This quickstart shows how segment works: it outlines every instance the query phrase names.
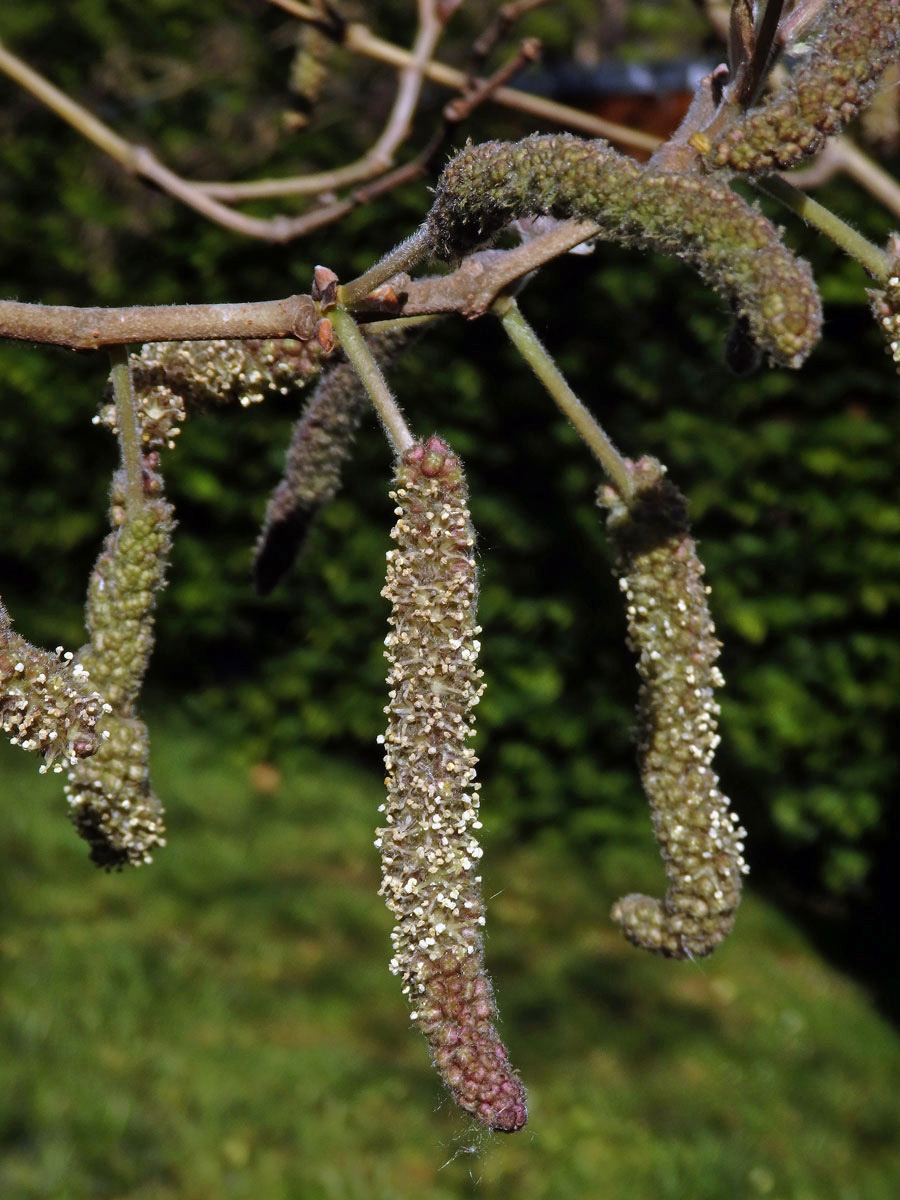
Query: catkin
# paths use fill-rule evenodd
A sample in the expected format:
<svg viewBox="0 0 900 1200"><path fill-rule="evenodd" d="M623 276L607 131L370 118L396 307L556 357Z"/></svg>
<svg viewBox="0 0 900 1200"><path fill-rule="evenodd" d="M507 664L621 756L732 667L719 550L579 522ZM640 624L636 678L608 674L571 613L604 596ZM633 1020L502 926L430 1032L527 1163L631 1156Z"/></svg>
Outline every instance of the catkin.
<svg viewBox="0 0 900 1200"><path fill-rule="evenodd" d="M336 362L325 369L293 428L282 477L271 496L255 550L253 570L255 590L261 595L269 594L290 569L301 551L315 517L340 489L344 465L351 453L354 436L370 404L366 390L349 362ZM385 366L406 346L417 331L402 327L391 331L370 335L367 339L379 364Z"/></svg>
<svg viewBox="0 0 900 1200"><path fill-rule="evenodd" d="M385 653L389 663L389 725L384 737L387 798L377 840L383 859L382 893L394 917L392 972L400 976L416 1022L426 1037L436 1067L458 1104L491 1129L513 1132L526 1123L525 1093L495 1029L496 1006L483 963L482 932L485 920L478 864L482 853L477 840L479 804L474 752L467 743L474 733L472 712L483 691L476 617L477 582L472 529L461 463L441 439L435 437L408 450L398 463L392 497L396 502L395 549L389 551L385 597L393 604Z"/></svg>
<svg viewBox="0 0 900 1200"><path fill-rule="evenodd" d="M638 246L678 257L688 263L727 300L761 351L774 363L799 368L819 338L822 317L820 301L809 266L782 243L779 229L727 186L701 176L651 171L618 153L602 140L589 141L562 134L533 136L517 143L491 142L465 147L444 169L426 225L432 252L441 259L461 256L513 220L535 215L588 219L601 226L600 237L626 245Z"/></svg>
<svg viewBox="0 0 900 1200"><path fill-rule="evenodd" d="M143 346L140 354L128 356L137 405L137 417L145 450L166 446L172 448L185 418L185 402L197 407L237 403L245 407L261 402L269 391L284 395L303 386L320 368L321 347L318 342L289 339L221 340L151 343ZM111 402L102 406L95 422L117 432L116 405Z"/></svg>
<svg viewBox="0 0 900 1200"><path fill-rule="evenodd" d="M807 47L806 52L786 83L767 100L730 125L705 154L706 167L758 174L792 167L819 151L828 137L836 133L868 103L884 70L896 61L900 47L900 6L896 0L830 0Z"/></svg>
<svg viewBox="0 0 900 1200"><path fill-rule="evenodd" d="M888 249L892 256L891 273L881 289L873 289L868 292L872 312L886 342L886 348L899 372L900 370L900 255L900 235L894 234L890 239Z"/></svg>
<svg viewBox="0 0 900 1200"><path fill-rule="evenodd" d="M110 709L96 691L91 690L88 673L81 664L73 663L73 655L58 647L54 654L36 647L14 631L6 608L0 602L0 726L13 744L42 755L41 773L51 769L61 773L64 763L71 766L96 752L100 743L99 720Z"/></svg>
<svg viewBox="0 0 900 1200"><path fill-rule="evenodd" d="M711 766L718 739L716 727L719 710L713 691L724 682L715 663L720 649L708 607L702 567L691 539L685 500L655 460L646 458L631 466L635 496L628 507L611 488L602 489L597 501L608 510L607 527L614 553L614 570L627 602L628 645L637 655L641 679L636 736L640 770L669 884L664 901L633 893L617 901L611 915L632 943L671 958L697 958L711 953L732 928L746 866L742 855L744 834Z"/></svg>
<svg viewBox="0 0 900 1200"><path fill-rule="evenodd" d="M102 720L103 741L94 756L71 767L66 792L76 830L90 844L92 861L106 869L149 862L154 848L165 844L162 806L151 788L148 763L149 750L146 726L136 715L135 707L153 645L153 616L158 592L164 585L173 525L172 509L162 496L159 476L148 467L144 475L146 496L140 509L129 515L123 502L124 478L120 471L113 480L110 515L112 527L90 578L85 619L90 639L77 657L113 710Z"/></svg>

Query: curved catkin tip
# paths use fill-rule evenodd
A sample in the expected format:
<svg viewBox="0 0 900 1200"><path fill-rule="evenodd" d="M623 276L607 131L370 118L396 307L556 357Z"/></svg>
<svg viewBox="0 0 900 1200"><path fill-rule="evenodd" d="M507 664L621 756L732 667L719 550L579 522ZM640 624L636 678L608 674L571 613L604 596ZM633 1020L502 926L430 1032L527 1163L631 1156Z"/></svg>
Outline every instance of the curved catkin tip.
<svg viewBox="0 0 900 1200"><path fill-rule="evenodd" d="M70 807L70 815L78 833L89 845L91 860L99 867L109 870L152 862L153 850L166 845L163 807L152 790L149 777L149 743L146 726L136 718L125 718L113 714L106 717L101 724L102 739L98 751L90 758L71 767L65 791Z"/></svg>
<svg viewBox="0 0 900 1200"><path fill-rule="evenodd" d="M123 503L124 476L120 471L113 479L110 513L112 527L90 578L85 618L90 641L79 651L78 660L107 701L107 713L99 723L100 745L90 761L72 765L65 790L73 823L91 847L91 860L107 869L150 862L153 848L165 845L163 809L150 786L148 762L149 752L147 730L134 711L154 643L154 615L157 596L164 585L174 523L172 509L162 495L162 481L153 468L155 455L145 460L145 499L137 511L129 514Z"/></svg>
<svg viewBox="0 0 900 1200"><path fill-rule="evenodd" d="M489 1128L511 1133L523 1127L527 1118L525 1091L495 1030L496 1006L483 963L482 934L485 918L478 864L482 853L477 840L479 806L474 753L467 743L474 733L473 710L484 689L476 663L479 649L476 609L477 584L473 535L461 463L439 437L412 446L398 462L392 498L396 501L395 548L389 552L385 596L392 604L385 654L390 664L388 726L384 739L387 794L384 822L376 841L383 858L382 894L394 917L392 972L401 976L414 1019L426 1037L435 1065L458 1105Z"/></svg>
<svg viewBox="0 0 900 1200"><path fill-rule="evenodd" d="M96 752L100 744L98 722L108 709L100 695L91 689L88 674L81 665L73 663L73 655L59 647L54 654L35 647L14 631L6 608L0 602L0 725L12 744L41 755L43 762L40 771L63 771L62 762L72 765Z"/></svg>
<svg viewBox="0 0 900 1200"><path fill-rule="evenodd" d="M759 349L772 363L793 368L801 366L820 336L822 317L820 300L810 268L782 243L779 229L728 187L698 176L654 172L617 153L603 140L587 141L567 135L541 135L516 143L491 142L468 146L445 166L427 222L432 252L441 259L461 256L514 219L543 215L589 219L601 225L600 237L625 245L642 247L685 260L727 300Z"/></svg>
<svg viewBox="0 0 900 1200"><path fill-rule="evenodd" d="M896 0L831 0L826 4L815 35L807 41L807 50L787 82L765 102L735 122L712 145L705 157L706 167L758 174L791 167L818 152L828 137L836 133L868 103L883 72L900 54L900 6Z"/></svg>
<svg viewBox="0 0 900 1200"><path fill-rule="evenodd" d="M610 914L633 944L672 958L697 958L711 953L732 928L746 866L742 855L744 833L712 770L718 712L713 690L724 682L715 663L720 649L708 608L702 567L691 539L684 498L654 459L644 458L631 466L636 492L629 508L610 488L602 489L597 502L608 511L607 527L614 553L614 570L627 603L628 645L637 655L641 680L636 735L640 771L669 885L663 901L634 893L619 900Z"/></svg>

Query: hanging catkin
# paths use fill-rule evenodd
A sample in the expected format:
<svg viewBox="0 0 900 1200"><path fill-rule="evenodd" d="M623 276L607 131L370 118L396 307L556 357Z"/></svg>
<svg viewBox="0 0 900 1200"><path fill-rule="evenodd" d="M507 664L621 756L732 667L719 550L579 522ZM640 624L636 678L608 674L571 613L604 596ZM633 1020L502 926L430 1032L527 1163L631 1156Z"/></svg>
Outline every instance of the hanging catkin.
<svg viewBox="0 0 900 1200"><path fill-rule="evenodd" d="M474 831L480 828L474 751L466 744L474 734L472 712L482 693L476 608L477 584L473 535L461 463L440 438L410 447L398 463L392 497L396 501L395 548L389 552L385 596L393 605L385 654L389 662L389 725L384 739L387 792L385 827L377 832L383 861L382 893L396 919L391 970L400 975L417 1024L428 1041L435 1065L457 1103L489 1128L512 1132L526 1124L525 1092L494 1027L497 1009L483 963L482 930L485 920L478 864L482 853Z"/></svg>
<svg viewBox="0 0 900 1200"><path fill-rule="evenodd" d="M638 668L641 679L636 736L641 775L669 884L664 901L633 893L617 901L611 915L632 943L670 958L694 958L709 954L729 934L740 897L742 876L747 870L742 854L745 832L720 789L711 763L719 738L715 730L719 711L713 691L724 682L715 663L720 651L707 603L702 567L690 534L685 501L657 461L645 457L633 465L634 497L627 506L611 488L602 489L598 502L608 510L607 527L614 551L614 570L626 600L629 647L639 655Z"/></svg>
<svg viewBox="0 0 900 1200"><path fill-rule="evenodd" d="M111 492L110 516L112 527L90 578L86 611L89 640L77 657L113 710L102 720L103 740L92 758L71 766L66 792L73 821L80 835L90 844L92 861L107 869L150 862L154 848L165 844L162 806L151 788L149 776L149 749L146 725L137 717L136 704L154 641L154 612L158 593L164 585L173 528L172 509L162 496L162 481L155 471L156 455L145 458L143 505L129 515L124 497L124 473L116 473Z"/></svg>

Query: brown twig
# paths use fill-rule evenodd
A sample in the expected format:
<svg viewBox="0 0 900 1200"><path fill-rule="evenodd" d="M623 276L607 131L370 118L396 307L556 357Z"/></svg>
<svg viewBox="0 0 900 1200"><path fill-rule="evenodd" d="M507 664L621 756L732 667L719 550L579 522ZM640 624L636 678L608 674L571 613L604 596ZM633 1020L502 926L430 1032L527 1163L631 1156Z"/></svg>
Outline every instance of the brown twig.
<svg viewBox="0 0 900 1200"><path fill-rule="evenodd" d="M487 79L473 79L470 86L464 94L447 103L443 110L443 116L448 123L457 124L467 119L475 109L486 101L500 89L526 65L538 61L541 54L541 44L538 38L526 38L521 44L517 53Z"/></svg>
<svg viewBox="0 0 900 1200"><path fill-rule="evenodd" d="M0 338L58 345L74 349L97 349L120 344L166 341L293 337L308 341L315 335L318 314L310 296L298 295L279 300L248 303L205 305L142 306L126 308L86 308L32 304L15 301L0 301Z"/></svg>
<svg viewBox="0 0 900 1200"><path fill-rule="evenodd" d="M316 336L319 313L311 296L297 295L278 300L214 305L183 305L119 308L83 308L0 301L0 339L28 341L77 349L98 349L120 344L170 341L292 337L307 341ZM512 251L490 250L469 256L453 274L411 281L407 275L394 275L391 284L348 305L362 322L456 312L471 317L481 315L508 285L597 233L594 223L567 221Z"/></svg>
<svg viewBox="0 0 900 1200"><path fill-rule="evenodd" d="M412 119L419 100L424 74L446 22L439 16L435 0L419 0L419 25L413 47L402 69L395 100L382 132L377 140L359 160L336 169L283 179L265 179L241 183L221 182L204 182L195 185L206 194L228 203L292 195L315 195L369 180L392 167L398 150L408 136ZM279 0L268 0L290 12L294 10Z"/></svg>
<svg viewBox="0 0 900 1200"><path fill-rule="evenodd" d="M265 220L236 212L205 193L202 188L165 167L148 148L133 145L41 75L0 43L0 70L6 74L129 172L144 178L212 221L243 235L275 242L284 242L309 232L341 217L353 207L353 200L331 201L299 217L277 216Z"/></svg>
<svg viewBox="0 0 900 1200"><path fill-rule="evenodd" d="M348 198L328 201L299 216L278 215L263 219L239 213L223 202L323 190L339 183L369 178L387 165L378 156L397 139L400 128L407 129L424 76L450 88L465 89L468 81L464 73L431 61L426 51L443 28L434 0L420 0L420 12L425 13L413 54L373 36L365 25L348 25L342 41L350 49L407 71L376 153L375 146L360 162L333 172L282 180L262 180L244 184L190 182L162 164L148 148L131 144L0 43L0 69L128 171L142 177L212 221L242 235L278 243L303 236L346 215L365 196L383 192L420 172L424 156L395 173L373 192L370 188ZM498 85L494 79L478 90L478 103L490 99L540 118L635 147L654 148L660 139L544 99ZM310 5L295 4L293 0L278 0L281 7L306 20L318 20L322 14ZM371 166L380 160L381 166L367 173L360 169L365 161Z"/></svg>
<svg viewBox="0 0 900 1200"><path fill-rule="evenodd" d="M607 139L617 144L652 151L659 143L659 138L566 105L508 87L502 87L493 92L491 99L496 103L568 129ZM393 66L404 66L409 54L391 43L377 37L364 24L349 24L347 28L343 44L347 49ZM439 62L430 62L425 69L425 77L441 86L464 92L470 79L465 72Z"/></svg>
<svg viewBox="0 0 900 1200"><path fill-rule="evenodd" d="M548 0L514 0L501 7L493 21L479 36L472 46L471 56L474 69L483 63L502 39L506 37L513 25L523 16L546 3Z"/></svg>

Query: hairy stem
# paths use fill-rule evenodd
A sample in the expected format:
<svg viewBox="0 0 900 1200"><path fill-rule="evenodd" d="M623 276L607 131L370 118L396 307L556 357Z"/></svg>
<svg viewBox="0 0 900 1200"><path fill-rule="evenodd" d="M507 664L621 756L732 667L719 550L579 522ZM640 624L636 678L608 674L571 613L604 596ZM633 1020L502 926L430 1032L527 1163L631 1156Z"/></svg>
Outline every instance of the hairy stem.
<svg viewBox="0 0 900 1200"><path fill-rule="evenodd" d="M430 253L428 230L423 226L391 251L365 273L338 290L338 298L340 303L350 308L362 300L378 286L398 273L409 270Z"/></svg>
<svg viewBox="0 0 900 1200"><path fill-rule="evenodd" d="M112 365L111 378L115 400L117 428L125 481L126 510L132 517L144 507L143 460L141 448L141 439L133 381L131 373L127 346L115 346L110 349L110 357Z"/></svg>
<svg viewBox="0 0 900 1200"><path fill-rule="evenodd" d="M505 298L495 303L494 310L499 316L509 338L563 413L586 443L609 477L616 491L627 504L633 493L632 477L623 458L605 432L571 388L523 315L514 299Z"/></svg>
<svg viewBox="0 0 900 1200"><path fill-rule="evenodd" d="M394 449L399 456L413 445L414 439L370 349L349 312L340 307L329 310L329 316L346 354L361 380L384 425Z"/></svg>
<svg viewBox="0 0 900 1200"><path fill-rule="evenodd" d="M808 223L815 227L850 256L857 260L875 279L884 282L890 273L890 264L886 255L871 242L823 205L800 191L785 179L776 175L770 175L757 183L759 187Z"/></svg>

